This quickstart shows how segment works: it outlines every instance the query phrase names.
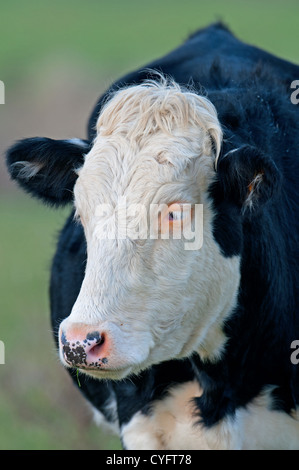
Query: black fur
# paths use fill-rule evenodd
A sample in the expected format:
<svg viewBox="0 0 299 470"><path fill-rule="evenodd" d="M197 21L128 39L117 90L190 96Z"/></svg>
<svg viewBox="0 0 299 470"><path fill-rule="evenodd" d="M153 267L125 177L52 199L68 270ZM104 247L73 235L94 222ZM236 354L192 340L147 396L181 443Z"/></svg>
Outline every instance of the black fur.
<svg viewBox="0 0 299 470"><path fill-rule="evenodd" d="M72 201L73 197L72 190L77 177L75 170L83 164L83 155L88 152L89 146L88 141L82 141L82 146L67 140L56 140L36 137L22 140L18 142L7 151L7 165L12 178L16 180L22 188L49 204L58 206L66 203ZM36 166L38 171L33 176L29 177L24 172L24 164L29 163Z"/></svg>

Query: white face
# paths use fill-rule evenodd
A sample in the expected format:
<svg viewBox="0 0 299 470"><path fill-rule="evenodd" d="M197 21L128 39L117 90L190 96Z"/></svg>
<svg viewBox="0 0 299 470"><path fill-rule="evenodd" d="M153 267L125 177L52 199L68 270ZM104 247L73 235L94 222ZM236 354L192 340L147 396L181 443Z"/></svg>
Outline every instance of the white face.
<svg viewBox="0 0 299 470"><path fill-rule="evenodd" d="M95 142L79 172L74 190L76 211L84 228L87 244L87 263L84 281L70 316L60 325L60 354L62 362L68 366L75 366L96 377L119 379L166 360L185 357L196 351L204 357L218 357L226 341L222 331L223 322L235 304L239 281L239 257L227 258L223 256L212 234L213 212L206 191L215 176L213 166L215 158L211 144L212 124L206 129L195 124L194 103L182 93L185 106L184 125L169 117L174 108L163 111L159 100L161 118L166 120L160 124L154 110L144 119L144 111L140 104L148 94L163 93L158 87L140 87L119 92L106 107L99 118ZM203 217L200 221L203 231L203 240L200 249L186 249L186 236L176 240L171 235L172 231L183 228L186 221L185 213L179 211L181 204L202 205ZM153 204L165 204L157 225L158 237L136 239L132 236L140 221L140 210L134 204L142 205L142 215L148 217ZM121 219L130 229L126 237L110 239L102 235L113 226L114 217L125 210L119 201L125 201L127 211ZM186 218L191 227L198 230L196 213L193 209ZM208 120L204 112L209 103L198 103L200 118ZM161 234L166 233L170 226L170 239L161 239ZM211 120L218 122L211 104ZM169 95L167 105L172 102Z"/></svg>

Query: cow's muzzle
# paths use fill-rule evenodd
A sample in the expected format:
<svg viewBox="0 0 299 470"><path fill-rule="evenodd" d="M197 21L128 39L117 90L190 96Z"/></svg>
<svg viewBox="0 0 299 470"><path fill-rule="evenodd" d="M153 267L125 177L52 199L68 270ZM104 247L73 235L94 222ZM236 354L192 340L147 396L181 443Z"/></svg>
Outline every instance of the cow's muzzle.
<svg viewBox="0 0 299 470"><path fill-rule="evenodd" d="M105 332L101 332L89 325L79 323L75 323L66 330L60 329L59 340L60 354L62 359L66 366L70 367L74 367L82 369L96 369L96 370L107 367L109 360L109 340Z"/></svg>

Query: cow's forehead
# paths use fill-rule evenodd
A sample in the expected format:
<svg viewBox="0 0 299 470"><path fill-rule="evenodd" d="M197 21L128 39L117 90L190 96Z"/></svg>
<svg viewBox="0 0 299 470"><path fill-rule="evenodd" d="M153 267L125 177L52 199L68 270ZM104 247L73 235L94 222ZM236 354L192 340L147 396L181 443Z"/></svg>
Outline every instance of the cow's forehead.
<svg viewBox="0 0 299 470"><path fill-rule="evenodd" d="M150 136L145 136L142 142L138 142L116 133L108 138L99 136L97 137L91 150L86 156L84 164L82 168L79 172L79 176L99 171L100 173L108 165L111 169L111 173L116 176L134 171L151 169L162 174L171 175L185 169L186 166L191 160L204 155L203 144L205 136L201 129L190 129L177 129L173 135L168 135L160 131Z"/></svg>
<svg viewBox="0 0 299 470"><path fill-rule="evenodd" d="M216 158L219 153L222 139L222 132L215 107L208 99L186 89L182 89L177 83L163 80L159 82L152 81L118 90L104 105L99 115L96 128L98 136L123 135L136 144L143 146L146 141L162 131L164 135L175 136L183 130L183 137L188 138L190 132L196 134L197 138L201 135L201 145L205 153L209 152L212 142L215 149Z"/></svg>
<svg viewBox="0 0 299 470"><path fill-rule="evenodd" d="M201 149L200 139L192 138L188 139L176 136L156 135L150 142L142 148L133 145L122 137L105 139L101 142L96 142L93 148L86 158L83 166L79 172L79 176L74 189L75 199L75 205L78 213L93 215L99 204L108 204L114 207L119 206L119 199L125 197L127 204L141 204L148 209L152 203L163 204L169 204L178 201L193 203L198 203L200 191L207 185L200 182L206 178L207 167L209 172L214 174L213 165L213 158L209 155L200 155Z"/></svg>
<svg viewBox="0 0 299 470"><path fill-rule="evenodd" d="M152 199L152 195L162 186L172 183L173 199L177 200L175 184L190 186L190 175L194 179L197 171L201 165L204 173L213 173L213 163L219 151L221 132L215 109L209 101L192 93L182 91L175 86L158 85L154 87L138 86L119 91L104 107L99 116L97 124L97 135L81 169L75 188L75 203L80 206L83 198L87 198L91 207L101 202L109 202L125 194L136 202L140 202L140 198Z"/></svg>

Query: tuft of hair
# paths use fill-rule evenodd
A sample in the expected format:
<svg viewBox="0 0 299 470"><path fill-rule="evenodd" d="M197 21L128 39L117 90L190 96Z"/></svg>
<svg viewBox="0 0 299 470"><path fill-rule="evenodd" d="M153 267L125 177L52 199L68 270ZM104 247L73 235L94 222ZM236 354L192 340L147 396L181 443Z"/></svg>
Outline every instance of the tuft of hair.
<svg viewBox="0 0 299 470"><path fill-rule="evenodd" d="M183 130L189 127L203 130L207 137L207 147L204 151L212 151L215 157L215 164L219 156L222 140L222 131L215 107L208 98L199 95L193 90L180 85L172 79L156 72L155 73L159 78L146 80L140 84L121 88L111 93L100 114L96 126L98 134L105 136L116 134L124 135L128 139L136 142L148 137L160 131L173 136L177 130Z"/></svg>

